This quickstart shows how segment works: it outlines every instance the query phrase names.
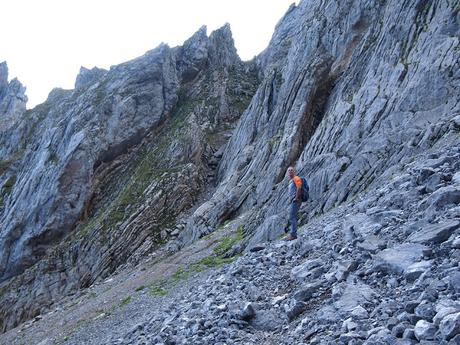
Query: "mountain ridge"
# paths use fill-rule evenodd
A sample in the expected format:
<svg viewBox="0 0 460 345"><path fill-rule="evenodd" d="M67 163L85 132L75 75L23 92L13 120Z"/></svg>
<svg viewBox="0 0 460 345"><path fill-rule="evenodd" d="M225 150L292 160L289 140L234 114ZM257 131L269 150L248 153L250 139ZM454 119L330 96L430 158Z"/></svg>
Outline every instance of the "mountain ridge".
<svg viewBox="0 0 460 345"><path fill-rule="evenodd" d="M55 253L25 272L0 285L2 299L17 309L1 308L4 331L41 312L43 305L59 299L63 292L88 287L127 263L135 264L158 245L169 253L177 253L223 227L239 228L243 238L232 244L221 257L237 261L210 273L197 298L205 307L197 311L211 326L189 334L184 319L198 317L191 312L192 294L183 308L170 305L170 309L186 318L173 323L158 315L141 325L151 333L134 330L114 342L124 344L148 341L198 342L201 336L212 342L233 322L238 326L236 333L250 343L265 340L261 333L252 338L252 329L274 332L284 329L285 341L304 341L309 328L317 330L316 343L327 342L373 344L373 340L394 345L406 330L406 343L436 339L444 344L458 334L436 324L427 308L440 314L445 302L457 299L455 261L458 257L459 179L459 51L460 15L454 1L407 3L359 0L347 2L305 1L290 7L277 26L269 47L252 61L244 63L237 59L228 26L207 38L202 28L178 49L164 46L139 58L110 70L125 72L120 80L109 80L89 86L88 100L100 102L100 117L113 119L106 131L110 142L92 158L92 189L88 203L76 207L85 215L67 240L69 246L50 249ZM288 201L284 176L288 164L309 178L311 200L302 207L300 224L305 232L297 244L288 245L277 242L287 224L286 213ZM154 118L155 128L118 126L139 114L142 120L152 113L170 113L174 116ZM250 287L240 294L237 286L248 285L255 278L265 295L257 297ZM44 104L31 116L51 118L57 115ZM66 276L65 281L48 271L57 261ZM67 106L66 97L57 90L49 100ZM424 291L424 297L416 303L420 311L402 311ZM401 307L388 306L394 286L401 294L393 298ZM243 299L255 305L240 316ZM164 86L174 91L152 102L152 95L163 95ZM154 55L162 61L158 70L151 67L159 60L147 60ZM286 294L275 307L269 300L279 298L282 290ZM29 293L40 291L40 297L31 301ZM79 147L77 137L67 145ZM139 140L129 141L124 130ZM274 284L258 279L265 274ZM188 181L179 187L173 180ZM145 77L140 70L153 71ZM395 324L401 332L393 334ZM409 288L416 279L416 289Z"/></svg>

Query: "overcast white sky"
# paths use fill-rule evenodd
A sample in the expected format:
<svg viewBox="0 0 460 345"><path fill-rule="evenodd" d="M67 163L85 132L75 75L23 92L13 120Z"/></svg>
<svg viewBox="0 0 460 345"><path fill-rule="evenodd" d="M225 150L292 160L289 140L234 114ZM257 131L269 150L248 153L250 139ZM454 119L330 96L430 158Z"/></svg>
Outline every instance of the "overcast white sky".
<svg viewBox="0 0 460 345"><path fill-rule="evenodd" d="M248 60L260 52L267 46L276 24L295 0L132 0L128 1L116 0L2 0L0 6L2 14L0 21L0 62L6 60L9 68L9 79L16 77L26 86L29 99L28 109L44 101L52 87L73 88L80 66L108 68L141 55L163 42L173 46L180 45L203 25L207 25L209 34L226 23L230 23L237 50L242 60Z"/></svg>

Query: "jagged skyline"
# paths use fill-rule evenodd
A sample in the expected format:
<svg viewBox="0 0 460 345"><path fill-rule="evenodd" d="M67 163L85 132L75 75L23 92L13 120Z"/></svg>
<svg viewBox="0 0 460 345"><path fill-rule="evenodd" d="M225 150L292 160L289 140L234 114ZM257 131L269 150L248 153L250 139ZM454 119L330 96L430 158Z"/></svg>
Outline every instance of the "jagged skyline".
<svg viewBox="0 0 460 345"><path fill-rule="evenodd" d="M128 7L125 3L118 1L101 1L97 3L86 1L60 3L53 0L37 2L27 0L22 2L8 1L2 4L4 13L8 13L0 24L1 31L9 33L2 40L0 47L0 60L8 63L11 79L16 77L26 86L28 99L27 108L31 108L44 101L53 87L60 87L66 89L73 88L80 66L107 68L139 56L163 42L171 46L180 45L203 25L207 26L209 33L228 22L231 26L238 53L243 60L248 60L259 53L267 46L277 22L295 0L269 1L256 0L251 2L235 1L198 1L154 2L138 0Z"/></svg>

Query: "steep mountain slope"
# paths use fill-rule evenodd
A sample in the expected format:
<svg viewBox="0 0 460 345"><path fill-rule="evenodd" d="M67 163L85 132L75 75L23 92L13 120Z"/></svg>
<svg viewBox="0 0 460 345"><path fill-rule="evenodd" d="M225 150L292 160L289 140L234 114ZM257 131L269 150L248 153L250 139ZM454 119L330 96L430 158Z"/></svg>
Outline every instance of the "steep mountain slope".
<svg viewBox="0 0 460 345"><path fill-rule="evenodd" d="M70 136L61 149L73 164L62 166L64 195L71 205L58 198L55 217L13 218L12 211L3 215L4 277L17 273L40 257L45 257L23 273L1 284L3 330L9 329L74 288L90 286L97 278L106 276L128 260L134 261L172 235L165 249L175 252L224 225L242 231L245 240L220 250L220 259L247 252L230 265L212 272L180 294L181 304L172 299L120 339L91 339L100 343L270 343L268 337L278 337L273 343L353 344L442 343L459 340L458 274L460 211L460 96L460 8L457 1L310 1L291 6L276 28L270 46L252 63L242 64L235 53L227 26L207 38L202 29L180 48L161 47L143 57L106 71L84 69L73 92L54 91L48 102L23 116L55 123L59 112L45 108L58 102L69 118L81 113L73 110L72 97L87 97L90 102L79 102L82 114L100 130L97 136L87 136L88 168L76 175L87 162L70 159L80 142ZM303 239L291 244L259 245L264 241L277 239L285 229L288 204L284 174L290 164L310 180L311 201L302 207ZM27 253L26 239L20 231L19 220L60 226L29 241L37 252ZM29 170L44 159L31 148L48 147L49 134L25 151ZM212 169L216 191L199 196ZM17 181L5 202L17 203L24 187L16 189ZM52 243L79 221L64 243L49 249ZM91 107L98 100L105 104L95 119ZM141 71L156 66L148 78ZM119 123L136 120L131 127ZM34 125L19 125L17 131Z"/></svg>
<svg viewBox="0 0 460 345"><path fill-rule="evenodd" d="M270 45L258 58L264 79L225 149L219 171L220 185L213 198L198 209L190 219L182 237L182 243L186 244L211 231L214 225L229 217L249 211L252 215L245 232L259 238L276 237L284 227L287 198L282 180L287 166L294 164L300 173L309 177L313 201L306 210L309 215L324 212L351 198L358 192L370 187L390 167L425 150L443 137L448 129L447 122L459 114L459 10L455 2L433 2L351 1L345 2L304 1L298 6L292 6L278 25ZM446 139L445 145L457 140L456 136Z"/></svg>
<svg viewBox="0 0 460 345"><path fill-rule="evenodd" d="M1 322L4 330L39 313L45 307L74 289L87 286L110 273L129 259L133 262L166 240L175 229L177 217L191 207L205 187L212 187L215 168L220 157L219 148L228 138L228 132L250 100L257 85L257 72L251 63L242 63L236 53L228 24L208 37L204 26L181 47L171 48L163 45L135 60L113 67L109 71L82 69L74 90L54 90L45 103L30 111L15 116L19 135L10 139L8 129L1 133L7 146L4 161L9 161L14 147L23 144L15 166L10 165L5 173L15 177L2 208L1 267L3 280L16 275L2 285Z"/></svg>

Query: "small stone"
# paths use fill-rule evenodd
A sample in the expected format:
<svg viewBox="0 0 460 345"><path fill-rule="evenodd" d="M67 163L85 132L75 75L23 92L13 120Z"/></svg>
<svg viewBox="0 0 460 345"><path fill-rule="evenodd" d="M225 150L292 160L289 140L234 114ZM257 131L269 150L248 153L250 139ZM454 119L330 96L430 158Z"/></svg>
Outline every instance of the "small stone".
<svg viewBox="0 0 460 345"><path fill-rule="evenodd" d="M303 302L307 301L313 297L314 293L318 291L321 287L323 284L323 282L318 282L316 283L308 284L303 287L294 294L293 298L298 301L303 301Z"/></svg>
<svg viewBox="0 0 460 345"><path fill-rule="evenodd" d="M349 319L345 320L342 324L342 330L346 331L348 332L353 331L357 329L358 325L355 321L354 323L350 317Z"/></svg>
<svg viewBox="0 0 460 345"><path fill-rule="evenodd" d="M460 115L455 116L452 120L451 120L455 128L460 129Z"/></svg>
<svg viewBox="0 0 460 345"><path fill-rule="evenodd" d="M410 302L406 302L405 307L405 311L408 313L414 313L415 308L419 305L419 302L417 301L408 301Z"/></svg>
<svg viewBox="0 0 460 345"><path fill-rule="evenodd" d="M387 287L391 289L392 289L396 288L398 284L398 280L394 277L390 277L387 282Z"/></svg>
<svg viewBox="0 0 460 345"><path fill-rule="evenodd" d="M459 249L460 249L460 236L458 236L453 240L452 244L452 248Z"/></svg>
<svg viewBox="0 0 460 345"><path fill-rule="evenodd" d="M435 302L438 298L439 295L437 291L433 289L430 288L423 291L417 300L421 302L425 300L431 302Z"/></svg>
<svg viewBox="0 0 460 345"><path fill-rule="evenodd" d="M454 337L460 333L460 313L454 313L456 314L451 314L446 316L440 323L439 327L442 335L444 339L449 340Z"/></svg>
<svg viewBox="0 0 460 345"><path fill-rule="evenodd" d="M255 311L254 307L252 303L251 303L246 304L246 305L241 313L240 318L245 321L249 321L250 319L254 318L256 314Z"/></svg>
<svg viewBox="0 0 460 345"><path fill-rule="evenodd" d="M390 273L402 274L407 268L416 262L420 260L423 256L423 250L428 247L419 244L405 243L392 248L388 248L380 252L376 255L377 261L374 267L375 271L381 272L385 274Z"/></svg>
<svg viewBox="0 0 460 345"><path fill-rule="evenodd" d="M410 328L406 328L403 333L402 338L405 339L416 340L414 329Z"/></svg>
<svg viewBox="0 0 460 345"><path fill-rule="evenodd" d="M354 343L353 340L356 339L365 339L365 334L360 332L356 332L352 331L352 332L345 333L340 335L339 340L348 344L352 344Z"/></svg>
<svg viewBox="0 0 460 345"><path fill-rule="evenodd" d="M365 309L361 306L359 305L353 309L351 313L352 316L358 319L368 318L369 316L369 314L366 309Z"/></svg>
<svg viewBox="0 0 460 345"><path fill-rule="evenodd" d="M426 244L427 243L441 243L447 240L454 231L460 227L460 222L456 220L452 220L437 224L427 226L423 229L417 232L412 234L408 239L410 242ZM460 191L457 192L460 194Z"/></svg>
<svg viewBox="0 0 460 345"><path fill-rule="evenodd" d="M434 340L437 329L434 324L428 322L424 320L419 320L416 324L414 330L415 336L419 341L422 340Z"/></svg>
<svg viewBox="0 0 460 345"><path fill-rule="evenodd" d="M387 328L390 330L392 330L394 326L395 327L399 322L399 320L397 318L393 317L389 319L387 323Z"/></svg>
<svg viewBox="0 0 460 345"><path fill-rule="evenodd" d="M456 273L452 273L449 277L449 285L451 289L457 293L460 293L460 272L454 272Z"/></svg>
<svg viewBox="0 0 460 345"><path fill-rule="evenodd" d="M437 312L433 319L433 321L435 325L439 325L442 320L443 319L448 315L460 312L460 308L455 306L454 302L452 300L452 304L451 306L447 305L438 305L436 308Z"/></svg>
<svg viewBox="0 0 460 345"><path fill-rule="evenodd" d="M307 308L307 304L303 302L297 300L293 307L288 310L287 313L288 320L291 322L292 321L299 315L303 313L306 309Z"/></svg>
<svg viewBox="0 0 460 345"><path fill-rule="evenodd" d="M423 319L431 322L436 313L433 306L430 302L426 301L422 301L415 309L415 315L418 316Z"/></svg>
<svg viewBox="0 0 460 345"><path fill-rule="evenodd" d="M405 277L407 281L411 282L415 281L418 277L430 269L432 265L432 261L420 261L409 266L405 271Z"/></svg>
<svg viewBox="0 0 460 345"><path fill-rule="evenodd" d="M398 338L402 338L404 332L409 325L408 323L401 323L393 327L392 331L391 329L391 334L396 337Z"/></svg>
<svg viewBox="0 0 460 345"><path fill-rule="evenodd" d="M294 280L302 281L306 279L315 279L321 275L324 271L321 260L317 259L307 260L302 264L293 268L291 272L291 275Z"/></svg>
<svg viewBox="0 0 460 345"><path fill-rule="evenodd" d="M228 310L228 306L225 304L220 304L222 305L218 305L216 308L217 311L222 312L226 311Z"/></svg>

